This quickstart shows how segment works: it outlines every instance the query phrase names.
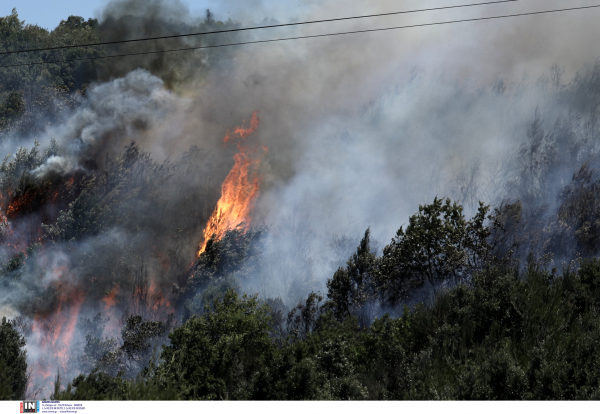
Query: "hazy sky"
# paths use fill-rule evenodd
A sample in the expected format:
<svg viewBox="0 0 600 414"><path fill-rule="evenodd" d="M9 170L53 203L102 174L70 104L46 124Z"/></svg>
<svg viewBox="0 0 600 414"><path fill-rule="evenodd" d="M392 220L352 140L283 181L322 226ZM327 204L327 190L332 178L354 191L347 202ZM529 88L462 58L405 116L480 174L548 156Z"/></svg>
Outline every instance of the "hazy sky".
<svg viewBox="0 0 600 414"><path fill-rule="evenodd" d="M203 15L206 9L213 11L219 20L227 20L228 17L241 22L272 17L280 21L302 20L314 10L318 10L319 16L310 16L317 18L330 18L367 13L376 10L380 12L432 7L489 1L489 0L468 1L460 0L406 0L391 3L385 0L353 1L338 1L335 8L322 8L322 1L314 0L172 0L169 2L182 4L189 8L191 15ZM100 16L102 9L110 0L0 0L0 16L5 16L11 13L12 8L16 8L20 18L30 24L35 24L48 29L53 29L64 19L71 15L78 15L87 18ZM575 7L596 4L594 0L523 0L507 5L498 5L493 11L515 13L546 9ZM555 25L569 25L565 18L572 22L591 14L597 14L598 9L550 15L548 19L555 19ZM444 20L444 17L454 13L447 11L426 15L435 19ZM468 9L460 9L459 16L470 17ZM268 16L263 15L259 18L253 12L267 12ZM572 29L576 31L582 28L576 25ZM487 25L482 21L481 25Z"/></svg>
<svg viewBox="0 0 600 414"><path fill-rule="evenodd" d="M0 0L0 16L5 16L11 13L12 8L16 8L20 18L31 24L35 24L48 29L54 29L59 23L70 15L78 15L86 18L99 16L101 10L108 0L38 0ZM204 12L208 8L220 12L225 12L219 5L220 1L216 0L180 0L188 6L193 14L199 14Z"/></svg>
<svg viewBox="0 0 600 414"><path fill-rule="evenodd" d="M0 0L0 16L10 15L12 9L16 8L20 18L30 24L35 24L48 29L53 29L62 21L70 15L77 15L85 18L98 17L109 0ZM192 15L203 15L208 8L215 13L218 19L226 20L229 16L235 20L243 20L244 15L247 15L248 9L255 9L267 7L273 13L269 16L283 19L295 17L296 11L315 4L314 0L295 1L291 0L172 0L171 3L182 3L189 8Z"/></svg>

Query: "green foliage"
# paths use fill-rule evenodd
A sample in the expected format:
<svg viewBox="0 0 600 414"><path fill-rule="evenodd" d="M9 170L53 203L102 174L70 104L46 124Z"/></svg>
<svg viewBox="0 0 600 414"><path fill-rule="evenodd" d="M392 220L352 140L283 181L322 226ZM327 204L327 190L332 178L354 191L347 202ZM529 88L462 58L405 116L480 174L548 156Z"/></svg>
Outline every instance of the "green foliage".
<svg viewBox="0 0 600 414"><path fill-rule="evenodd" d="M260 380L260 373L265 364L269 362L273 347L269 334L270 326L270 316L268 306L260 304L256 297L240 296L234 291L230 289L221 300L216 300L212 308L200 316L193 316L184 324L169 335L171 341L170 345L163 348L160 358L164 361L160 368L161 376L177 384L181 398L188 399L248 399L257 397L256 385Z"/></svg>
<svg viewBox="0 0 600 414"><path fill-rule="evenodd" d="M160 202L161 197L157 194L156 184L164 180L167 166L159 166L150 160L149 154L140 152L138 147L133 141L125 150L123 154L114 160L107 160L106 172L86 178L82 184L82 190L77 199L70 203L67 209L63 210L55 223L43 227L49 239L57 241L75 241L84 237L106 232L118 225L128 230L135 231L145 227L143 221L148 218L144 215L134 214L134 211L149 210L151 201Z"/></svg>
<svg viewBox="0 0 600 414"><path fill-rule="evenodd" d="M324 399L328 400L387 399L594 399L600 397L600 356L596 349L600 335L600 260L583 261L577 272L567 268L561 277L547 271L532 259L521 273L508 267L489 267L473 274L469 285L460 284L439 292L430 304L405 307L401 317L383 316L364 326L357 315L336 316L333 306L320 307L322 297L314 293L288 313L286 330L273 331L272 315L279 314L254 297L240 296L233 290L221 291L227 284L212 286L204 301L212 304L194 315L169 335L170 344L164 346L159 359L150 363L140 377L125 379L124 373L110 375L99 370L80 376L64 391L56 390L55 396L60 398L127 399L133 398L194 399ZM157 329L156 323L143 323L139 317L128 321L123 337L130 348L148 352L146 339ZM349 262L349 268L360 269L360 256L369 258L368 233ZM275 308L281 308L277 301L269 300Z"/></svg>
<svg viewBox="0 0 600 414"><path fill-rule="evenodd" d="M134 315L127 318L121 333L120 346L115 338L102 338L102 333L104 326L108 319L103 319L99 312L93 320L85 319L80 320L79 327L85 335L85 342L84 351L80 361L83 372L97 372L114 376L118 375L132 381L140 371L153 361L156 351L166 340L167 335L175 325L171 314L166 321L144 321L140 315Z"/></svg>
<svg viewBox="0 0 600 414"><path fill-rule="evenodd" d="M10 379L7 374L8 374L7 369L6 362L2 359L0 362L0 400L9 400L13 399L12 397L13 391L13 387Z"/></svg>
<svg viewBox="0 0 600 414"><path fill-rule="evenodd" d="M5 156L4 160L0 166L0 175L1 173L0 184L3 192L15 192L19 190L21 182L30 180L31 172L38 167L45 161L45 157L40 152L40 145L36 140L34 147L29 150L21 146L13 158L10 154Z"/></svg>
<svg viewBox="0 0 600 414"><path fill-rule="evenodd" d="M317 321L315 330L300 341L294 341L282 349L271 370L274 393L270 398L287 399L351 398L394 399L581 399L596 398L600 376L596 361L600 358L592 345L600 333L600 320L597 310L600 303L600 261L594 260L583 263L578 274L568 272L559 278L544 271L532 261L524 274L518 275L515 271L493 268L474 274L471 287L460 285L439 294L430 306L418 306L412 311L406 307L402 316L395 319L385 316L374 321L370 328L361 330L355 318L346 318L342 324L330 313L322 314ZM327 382L339 377L355 385L353 394L344 393L341 386Z"/></svg>
<svg viewBox="0 0 600 414"><path fill-rule="evenodd" d="M404 308L404 313L400 318L392 319L387 315L374 321L369 332L365 337L364 346L361 353L360 359L362 379L368 390L370 399L389 399L396 400L405 398L406 391L410 389L415 377L414 364L419 346L414 342L415 336L411 330L412 316L408 308Z"/></svg>
<svg viewBox="0 0 600 414"><path fill-rule="evenodd" d="M395 303L412 288L421 285L427 281L433 286L445 281L454 281L463 280L475 270L481 269L487 258L491 247L488 242L491 230L484 225L489 207L480 203L479 210L472 220L466 220L462 212L462 207L448 199L444 201L436 198L432 204L419 207L419 213L410 217L406 230L400 228L390 244L384 248L381 264L381 281L387 288L387 296L391 303Z"/></svg>
<svg viewBox="0 0 600 414"><path fill-rule="evenodd" d="M20 253L10 258L6 264L0 269L0 275L4 278L10 275L12 278L17 278L21 275L15 271L21 270L25 260L25 253L21 252Z"/></svg>
<svg viewBox="0 0 600 414"><path fill-rule="evenodd" d="M308 296L304 304L300 303L289 312L287 318L287 333L290 337L297 338L305 338L313 332L316 326L317 321L322 311L321 302L324 297L312 291Z"/></svg>
<svg viewBox="0 0 600 414"><path fill-rule="evenodd" d="M97 67L94 61L82 60L77 61L30 66L21 66L5 68L0 72L0 136L5 132L14 131L24 134L42 130L48 120L57 120L66 109L71 108L76 104L78 95L83 95L88 84L97 79ZM96 20L90 19L86 21L79 16L69 16L67 20L63 20L54 30L49 31L36 25L30 25L19 19L17 12L14 8L9 16L0 17L0 51L13 51L92 43L99 41L95 32L97 25ZM95 46L48 50L26 53L11 54L0 56L0 65L16 65L37 62L50 62L96 56L101 53L102 48Z"/></svg>
<svg viewBox="0 0 600 414"><path fill-rule="evenodd" d="M5 400L17 400L23 398L26 390L28 378L27 373L27 357L25 348L26 342L24 338L13 326L10 321L3 316L0 327L0 396Z"/></svg>
<svg viewBox="0 0 600 414"><path fill-rule="evenodd" d="M269 369L269 381L270 385L266 398L273 399L309 400L321 399L326 400L344 400L367 399L367 393L365 386L361 383L358 371L361 367L357 364L359 356L359 348L363 337L357 323L357 319L353 317L347 318L341 323L331 312L326 312L317 319L312 331L300 340L292 341L279 352Z"/></svg>
<svg viewBox="0 0 600 414"><path fill-rule="evenodd" d="M171 330L173 326L172 314L166 322L158 321L143 321L142 316L136 315L128 318L122 331L123 344L120 349L126 355L128 360L139 365L140 363L142 368L150 359L153 350L158 344Z"/></svg>
<svg viewBox="0 0 600 414"><path fill-rule="evenodd" d="M112 399L119 400L124 399L127 388L127 382L123 379L121 374L113 376L95 370L86 376L82 374L78 376L61 391L61 386L60 375L57 375L54 385L54 392L49 398L53 400L95 400Z"/></svg>
<svg viewBox="0 0 600 414"><path fill-rule="evenodd" d="M376 273L376 255L371 251L370 242L370 232L368 228L356 251L347 262L346 268L339 268L327 283L328 293L328 301L326 306L332 309L335 315L340 319L354 315L358 317L362 326L367 326L371 321L374 302L377 296Z"/></svg>
<svg viewBox="0 0 600 414"><path fill-rule="evenodd" d="M19 117L25 110L25 105L24 100L22 94L17 91L10 91L5 95L0 103L0 128L5 127L8 123L14 119Z"/></svg>
<svg viewBox="0 0 600 414"><path fill-rule="evenodd" d="M345 268L339 268L327 283L328 291L328 299L327 305L339 319L354 315L358 317L361 326L367 326L371 321L379 299L380 306L395 306L427 282L433 287L449 282L454 283L466 280L476 271L481 269L490 261L493 247L491 243L492 228L485 225L489 208L481 203L477 213L471 220L466 220L460 205L436 198L432 204L419 207L419 213L411 217L406 230L400 228L390 244L384 247L382 257L377 258L370 248L370 232L367 230L357 250L348 261Z"/></svg>
<svg viewBox="0 0 600 414"><path fill-rule="evenodd" d="M211 309L215 301L222 300L227 291L232 290L239 291L239 284L236 278L232 275L228 275L221 279L211 281L207 287L203 290L184 302L182 318L182 322L186 322L192 315L201 315L207 307Z"/></svg>
<svg viewBox="0 0 600 414"><path fill-rule="evenodd" d="M57 375L54 385L54 392L49 398L53 400L63 400L67 401L72 400L78 401L85 400L172 400L177 399L176 391L173 386L160 383L154 378L147 378L141 375L138 376L134 379L126 380L119 374L114 377L103 372L93 371L87 376L79 375L61 391L60 375Z"/></svg>
<svg viewBox="0 0 600 414"><path fill-rule="evenodd" d="M489 400L520 400L524 398L527 387L527 377L525 372L518 362L514 358L509 349L502 349L498 350L494 350L489 354L476 359L470 360L465 366L461 367L461 373L458 377L456 399Z"/></svg>
<svg viewBox="0 0 600 414"><path fill-rule="evenodd" d="M86 21L78 16L69 16L67 20L63 20L53 31L48 31L35 25L30 25L19 19L17 11L13 9L11 15L4 17L0 17L0 35L2 51L12 51L91 43L96 42L97 38L94 32L97 22L92 19ZM88 62L77 62L53 63L38 66L5 68L0 76L0 83L5 89L14 90L23 89L27 90L38 89L42 86L54 85L64 87L72 90L95 79L95 73L89 69L94 68ZM84 56L94 56L102 49L92 46L88 47L73 48L4 55L0 58L2 65L19 64L44 61L66 60Z"/></svg>

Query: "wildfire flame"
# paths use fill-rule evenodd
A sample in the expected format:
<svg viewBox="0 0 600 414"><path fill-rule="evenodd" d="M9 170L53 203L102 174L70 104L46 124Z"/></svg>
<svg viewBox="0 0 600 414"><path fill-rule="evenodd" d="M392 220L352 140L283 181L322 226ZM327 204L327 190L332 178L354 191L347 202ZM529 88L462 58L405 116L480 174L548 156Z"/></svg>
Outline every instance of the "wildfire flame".
<svg viewBox="0 0 600 414"><path fill-rule="evenodd" d="M34 382L39 382L48 378L54 370L58 367L64 372L68 372L68 367L71 345L79 315L81 309L85 298L84 292L80 288L76 288L68 292L65 289L60 296L57 309L49 315L45 316L37 314L34 318L32 329L36 341L44 356L40 358L32 374Z"/></svg>
<svg viewBox="0 0 600 414"><path fill-rule="evenodd" d="M103 297L101 301L104 302L105 306L104 307L104 311L107 312L116 305L116 301L115 297L119 291L119 285L117 284L112 288L110 292Z"/></svg>
<svg viewBox="0 0 600 414"><path fill-rule="evenodd" d="M222 185L221 196L213 213L208 221L203 234L203 241L198 250L197 257L206 250L207 242L214 236L216 240L220 240L226 231L241 227L246 230L250 224L251 220L250 214L259 193L259 189L262 179L257 169L261 159L256 156L258 145L248 145L246 139L257 131L260 121L257 111L253 113L248 127L244 127L244 122L241 127L236 127L232 133L228 130L223 141L226 144L235 138L238 138L237 144L238 152L234 157L235 163ZM269 149L263 145L262 150L266 153Z"/></svg>
<svg viewBox="0 0 600 414"><path fill-rule="evenodd" d="M103 334L106 336L117 336L119 331L118 316L117 304L119 299L117 296L120 291L120 285L116 284L101 300L104 304L103 315L109 318L105 326Z"/></svg>

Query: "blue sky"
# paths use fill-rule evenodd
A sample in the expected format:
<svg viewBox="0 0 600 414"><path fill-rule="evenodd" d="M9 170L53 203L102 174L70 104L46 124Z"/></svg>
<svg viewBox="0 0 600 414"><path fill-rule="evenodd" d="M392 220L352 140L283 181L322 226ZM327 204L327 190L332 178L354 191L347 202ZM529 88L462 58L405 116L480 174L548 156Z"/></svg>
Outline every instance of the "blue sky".
<svg viewBox="0 0 600 414"><path fill-rule="evenodd" d="M35 24L48 29L52 29L56 27L61 20L65 19L70 15L79 15L86 18L95 17L106 2L105 0L67 0L53 1L31 0L0 0L0 15L5 16L11 13L12 8L16 8L20 18L30 24Z"/></svg>

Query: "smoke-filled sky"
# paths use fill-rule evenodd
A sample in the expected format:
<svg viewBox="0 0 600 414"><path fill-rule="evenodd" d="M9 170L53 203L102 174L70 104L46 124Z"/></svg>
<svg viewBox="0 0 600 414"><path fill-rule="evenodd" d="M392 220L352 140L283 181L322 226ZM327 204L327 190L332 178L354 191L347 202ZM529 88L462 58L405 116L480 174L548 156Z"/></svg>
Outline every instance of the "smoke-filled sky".
<svg viewBox="0 0 600 414"><path fill-rule="evenodd" d="M269 156L263 164L264 184L254 215L266 223L281 221L293 210L309 214L312 227L333 233L357 233L371 226L376 237L386 241L418 206L437 195L451 195L448 186L469 163L480 162L484 167L481 175L489 184L509 152L519 146L536 107L545 102L533 89L516 99L476 92L488 90L498 80L507 85L532 84L555 63L565 70L562 83L600 57L598 9L527 17L291 41L200 51L157 55L139 60L131 57L106 61L104 79L121 78L91 89L90 101L59 126L50 126L48 137L55 136L63 145L74 139L91 147L82 149L88 158L101 151L124 147L119 140L100 141L97 135L114 128L128 132L140 113L148 120L161 119L140 136L129 135L157 160L177 156L194 144L216 152L225 132L258 110L261 118L260 141L269 147ZM295 2L247 1L196 2L131 0L106 2L86 12L66 2L52 5L52 13L95 15L110 40L170 34L193 29L203 19L202 10L212 7L216 20L231 20L241 25L310 20L459 4L446 1L317 1ZM591 5L594 1L523 0L512 3L297 27L208 38L213 43L374 28ZM54 168L75 168L80 160L52 160ZM26 12L35 3L19 2L20 17L37 24ZM127 104L140 90L148 106ZM151 59L152 74L133 72L137 66L148 66ZM184 46L197 40L185 38ZM36 9L49 9L47 2Z"/></svg>
<svg viewBox="0 0 600 414"><path fill-rule="evenodd" d="M50 2L38 0L21 0L17 2L6 0L0 6L0 15L4 16L10 14L13 7L17 8L21 19L30 24L35 24L48 29L53 29L63 20L70 15L81 16L85 18L95 18L100 16L103 9L109 1L105 0L89 0L85 1L71 0L55 0ZM258 2L240 1L233 2L214 0L177 0L170 3L181 4L188 9L191 16L204 15L206 8L217 13L221 19L236 18L245 14L248 7L256 7ZM281 1L267 1L261 2L271 10L273 14L268 17L275 17L284 19L293 17L303 7L297 2L279 0Z"/></svg>
<svg viewBox="0 0 600 414"><path fill-rule="evenodd" d="M98 129L128 128L132 118L123 115L147 110L146 119L162 119L136 140L157 160L177 156L192 145L203 147L221 142L224 132L259 111L261 119L260 140L271 149L263 165L265 182L254 214L266 223L281 221L292 210L312 215L311 225L326 232L356 234L370 225L376 237L386 241L419 205L438 195L452 195L450 189L465 167L476 162L483 164L482 181L490 182L510 153L524 140L526 126L543 99L532 90L518 99L479 93L500 80L506 85L533 84L555 64L564 69L562 83L600 57L598 16L600 8L536 16L262 44L202 51L154 55L153 79L141 74L127 75L144 62L128 58L107 61L105 79L118 76L126 80L96 87L89 104L61 125L51 128L48 135L63 141L77 138L84 142L97 141ZM142 0L104 2L93 12L112 40L169 34L192 30L205 8L213 8L216 20L231 20L242 25L310 20L459 4L446 1L313 1L297 2L245 1L197 2ZM234 38L226 36L209 38L213 43L375 28L591 5L594 1L523 0L512 3L243 33ZM135 105L126 111L130 96L127 87L150 96L150 107ZM52 13L62 11L63 17L80 12L67 2L52 6ZM112 119L88 117L106 106ZM52 161L57 168L75 167L77 161ZM21 2L18 10L25 19L27 2ZM158 77L176 94L167 93ZM495 201L489 189L487 202ZM197 40L185 38L184 45ZM123 143L111 140L120 149ZM135 25L128 16L137 18Z"/></svg>
<svg viewBox="0 0 600 414"><path fill-rule="evenodd" d="M483 56L495 50L506 59L507 48L513 49L513 59L520 59L514 52L517 46L537 60L543 55L550 57L565 46L570 45L567 57L575 57L578 49L590 44L595 39L593 22L599 12L592 10L558 14L542 17L474 23L456 25L449 36L444 35L445 29L411 29L410 35L407 31L387 32L376 37L375 42L390 41L405 41L424 36L433 36L448 50L454 49L455 43L451 39L461 32L469 31L473 28L483 35L490 32L507 34L506 43L491 44L487 51L478 45L484 46L481 36L472 37L464 46L472 48L473 55ZM317 1L225 0L171 0L166 3L190 16L201 16L207 8L216 13L216 18L224 20L231 19L245 23L255 23L267 19L274 19L280 22L297 21L315 18L332 18L362 14L444 6L471 2L439 0L422 1L408 0L404 2L376 0L367 2L355 1ZM17 7L20 17L30 24L36 24L49 29L56 27L60 21L71 15L100 18L109 0L91 0L83 2L72 0L49 1L33 0L21 0L17 2L5 0L0 3L0 15L8 15L13 7ZM475 8L471 11L464 9L455 12L445 11L424 13L414 20L425 21L445 20L451 18L485 14L490 15L546 9L582 6L595 4L594 0L522 0L514 4L491 6L487 9ZM365 21L367 26L392 25L414 19L403 16ZM520 26L535 29L527 32L515 28ZM335 27L331 25L325 29Z"/></svg>
<svg viewBox="0 0 600 414"><path fill-rule="evenodd" d="M109 1L105 0L89 0L85 1L73 0L56 0L52 1L28 0L21 0L17 2L13 2L6 0L0 6L0 15L4 16L10 14L13 7L17 8L21 19L26 21L29 24L36 24L44 28L51 29L55 28L59 23L70 15L81 16L85 18L90 18L99 17L101 11ZM192 14L203 14L207 8L217 10L225 14L229 11L219 8L219 0L181 0L181 2L187 6Z"/></svg>

